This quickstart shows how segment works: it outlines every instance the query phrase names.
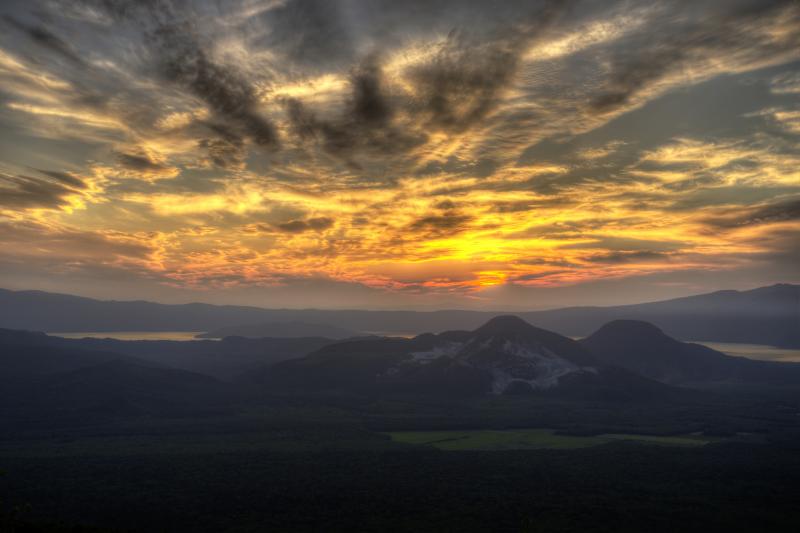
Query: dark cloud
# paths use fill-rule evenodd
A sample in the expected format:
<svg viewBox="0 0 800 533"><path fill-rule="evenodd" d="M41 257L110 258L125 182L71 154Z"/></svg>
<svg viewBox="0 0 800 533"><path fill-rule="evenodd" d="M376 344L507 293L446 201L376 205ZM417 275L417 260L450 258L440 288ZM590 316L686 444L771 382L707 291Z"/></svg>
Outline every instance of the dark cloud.
<svg viewBox="0 0 800 533"><path fill-rule="evenodd" d="M448 212L441 215L434 215L423 217L413 222L409 227L410 231L417 232L428 233L434 235L445 235L458 233L467 229L469 222L473 220L472 216L460 214L453 212Z"/></svg>
<svg viewBox="0 0 800 533"><path fill-rule="evenodd" d="M800 262L800 226L784 226L771 229L769 232L753 236L746 242L766 251L754 254L750 256L761 260L765 266L771 269L775 269L781 272L775 279L796 279Z"/></svg>
<svg viewBox="0 0 800 533"><path fill-rule="evenodd" d="M594 232L607 227L614 223L614 219L604 219L596 218L576 221L572 220L566 221L562 221L550 224L543 224L533 225L523 230L506 235L507 238L522 239L536 238L561 240L562 239L584 239L593 238ZM578 247L585 247L582 244Z"/></svg>
<svg viewBox="0 0 800 533"><path fill-rule="evenodd" d="M702 161L668 161L644 160L635 164L632 168L647 172L691 172L696 170L702 166Z"/></svg>
<svg viewBox="0 0 800 533"><path fill-rule="evenodd" d="M258 146L274 148L278 145L277 133L273 125L258 110L258 102L255 90L247 78L232 67L219 64L212 60L195 35L191 27L178 23L161 25L154 33L154 42L158 44L154 53L160 66L162 75L168 80L181 86L206 103L218 118L238 129Z"/></svg>
<svg viewBox="0 0 800 533"><path fill-rule="evenodd" d="M36 169L35 169L38 172L55 180L68 186L78 189L82 189L86 188L86 183L81 179L67 172Z"/></svg>
<svg viewBox="0 0 800 533"><path fill-rule="evenodd" d="M8 24L21 31L27 34L29 38L42 47L47 49L72 63L77 66L85 67L85 62L71 45L45 27L40 25L28 25L20 21L9 15L4 15L3 18Z"/></svg>
<svg viewBox="0 0 800 533"><path fill-rule="evenodd" d="M143 172L150 171L159 171L168 169L168 166L151 160L146 154L137 154L118 152L116 154L116 158L119 164L129 169Z"/></svg>
<svg viewBox="0 0 800 533"><path fill-rule="evenodd" d="M312 111L305 107L299 99L291 98L285 101L286 109L290 127L293 133L300 139L305 141L316 137L323 126Z"/></svg>
<svg viewBox="0 0 800 533"><path fill-rule="evenodd" d="M85 4L108 15L119 25L121 32L125 28L141 34L143 49L148 51L145 58L155 67L158 77L177 86L206 104L217 122L224 123L226 128L262 147L277 148L279 141L275 127L260 111L256 90L246 75L233 66L220 63L210 53L209 36L197 26L199 19L214 15L214 10L202 3L187 3L182 0L146 0L134 2L123 0L84 0ZM230 145L230 140L223 137Z"/></svg>
<svg viewBox="0 0 800 533"><path fill-rule="evenodd" d="M322 66L341 65L349 61L354 55L353 30L349 28L342 13L342 3L329 0L291 0L277 8L267 11L260 22L265 22L270 28L269 33L261 40L260 44L283 53L293 64L313 68Z"/></svg>
<svg viewBox="0 0 800 533"><path fill-rule="evenodd" d="M243 142L237 142L222 138L211 138L198 140L198 146L206 152L207 156L201 161L207 165L222 169L234 169L241 168L244 163L245 150Z"/></svg>
<svg viewBox="0 0 800 533"><path fill-rule="evenodd" d="M350 159L356 149L383 154L402 153L425 141L424 134L408 131L394 122L395 110L391 96L386 92L381 65L377 56L371 55L366 58L350 73L350 96L342 114L333 118L321 118L297 99L287 99L285 103L291 131L302 141L318 140L327 152L346 159Z"/></svg>
<svg viewBox="0 0 800 533"><path fill-rule="evenodd" d="M528 45L544 31L567 7L570 2L546 2L544 6L529 17L525 15L515 24L505 27L495 35L476 37L466 31L452 31L445 42L429 62L411 68L408 74L415 86L418 111L425 115L429 126L438 129L461 131L468 128L486 116L497 105L501 92L511 83L521 61L521 55Z"/></svg>
<svg viewBox="0 0 800 533"><path fill-rule="evenodd" d="M430 62L412 69L409 73L417 92L419 112L425 114L430 125L436 129L463 130L484 117L495 106L499 91L509 83L518 64L519 58L515 43L501 40L488 44L471 43L461 33L455 32L450 35L447 42Z"/></svg>
<svg viewBox="0 0 800 533"><path fill-rule="evenodd" d="M383 88L382 72L377 57L368 57L352 74L351 81L352 91L351 112L354 122L371 127L384 127L392 117L393 110Z"/></svg>
<svg viewBox="0 0 800 533"><path fill-rule="evenodd" d="M254 40L256 45L265 46L281 54L292 67L335 71L351 65L364 49L385 49L398 46L419 35L441 34L456 28L468 28L477 35L486 35L500 27L506 27L528 19L545 5L566 3L535 0L507 0L501 3L455 0L351 0L346 2L326 0L288 0L280 5L245 23L245 27L253 29L259 37ZM264 25L269 29L262 35Z"/></svg>
<svg viewBox="0 0 800 533"><path fill-rule="evenodd" d="M780 202L779 197L793 197L800 192L800 187L794 186L770 185L732 185L730 186L718 186L711 188L701 188L684 195L669 194L660 198L665 202L661 207L666 210L679 212L713 208L722 208L732 206L738 206L723 214L720 218L735 217L748 213L748 206ZM620 193L621 198L626 194Z"/></svg>
<svg viewBox="0 0 800 533"><path fill-rule="evenodd" d="M508 281L512 283L517 282L535 281L536 280L546 279L550 277L568 273L572 271L564 269L554 269L552 270L547 270L540 272L531 273L520 275L510 277Z"/></svg>
<svg viewBox="0 0 800 533"><path fill-rule="evenodd" d="M500 213L512 213L528 211L536 209L551 209L557 207L570 205L573 201L568 198L555 196L537 200L526 200L503 202L496 202L491 210Z"/></svg>
<svg viewBox="0 0 800 533"><path fill-rule="evenodd" d="M685 192L698 190L716 185L720 185L724 183L724 177L716 173L708 172L699 172L695 173L686 173L687 178L676 181L661 184L665 191Z"/></svg>
<svg viewBox="0 0 800 533"><path fill-rule="evenodd" d="M525 257L515 261L516 264L525 265L534 265L538 266L543 265L547 266L568 267L574 267L579 265L564 258L529 257Z"/></svg>
<svg viewBox="0 0 800 533"><path fill-rule="evenodd" d="M16 176L0 174L0 206L13 209L38 208L56 208L67 204L66 197L77 192L74 188L66 185L61 179L47 179L21 175Z"/></svg>
<svg viewBox="0 0 800 533"><path fill-rule="evenodd" d="M327 217L316 217L314 218L293 220L283 223L275 224L275 227L281 231L289 233L302 233L308 231L323 231L333 226L334 220Z"/></svg>
<svg viewBox="0 0 800 533"><path fill-rule="evenodd" d="M68 0L73 4L81 4L91 9L98 10L107 15L117 22L135 22L147 27L148 23L162 24L176 19L179 12L187 12L186 2L182 0Z"/></svg>
<svg viewBox="0 0 800 533"><path fill-rule="evenodd" d="M456 204L452 201L448 199L449 200L444 200L437 203L434 207L441 210L452 210L456 208Z"/></svg>
<svg viewBox="0 0 800 533"><path fill-rule="evenodd" d="M628 103L632 97L643 91L692 60L717 58L740 53L763 59L800 47L799 32L789 30L785 36L777 37L775 32L768 31L768 24L778 22L790 29L792 19L798 24L798 13L785 10L798 7L794 0L764 0L756 2L722 2L719 6L707 3L686 6L681 12L658 18L659 29L653 33L650 28L626 41L614 51L610 59L610 72L601 93L590 102L589 107L593 112L602 113L614 110Z"/></svg>
<svg viewBox="0 0 800 533"><path fill-rule="evenodd" d="M654 240L625 237L615 237L589 234L585 234L581 238L592 239L590 242L585 242L569 244L558 246L562 249L595 250L607 250L613 252L626 252L630 253L647 252L673 252L685 248L687 244L679 241L669 240Z"/></svg>
<svg viewBox="0 0 800 533"><path fill-rule="evenodd" d="M489 36L480 31L468 34L461 31L452 31L431 60L408 70L403 74L412 87L412 94L391 94L385 82L379 53L368 55L350 72L350 96L340 117L322 118L298 99L287 99L285 103L291 131L302 141L319 140L326 152L349 159L356 150L386 154L402 153L424 142L430 129L460 131L473 126L495 108L503 89L511 83L526 45L541 34L562 10L565 3L546 3L544 8L538 10L524 21Z"/></svg>
<svg viewBox="0 0 800 533"><path fill-rule="evenodd" d="M779 202L751 208L743 208L732 211L726 215L706 219L705 222L714 227L729 229L759 225L777 223L800 220L800 199L794 199L794 200Z"/></svg>
<svg viewBox="0 0 800 533"><path fill-rule="evenodd" d="M246 148L244 138L235 131L225 125L214 123L207 123L203 125L207 134L209 133L213 136L208 138L203 138L198 141L198 146L205 151L206 155L202 162L206 165L224 169L232 169L241 168L244 164L244 160L246 156Z"/></svg>
<svg viewBox="0 0 800 533"><path fill-rule="evenodd" d="M638 251L618 251L602 254L594 255L583 260L593 263L608 264L624 264L645 261L659 261L668 259L671 254L663 252L644 250Z"/></svg>
<svg viewBox="0 0 800 533"><path fill-rule="evenodd" d="M0 223L0 248L12 249L33 256L38 256L44 261L52 262L56 266L63 268L66 262L80 257L96 265L98 260L107 261L115 256L123 256L140 259L146 257L153 251L147 244L109 232L105 233L86 231L59 229L53 229L34 221L12 221ZM26 245L35 240L42 249L37 249ZM48 253L42 254L42 250L48 250ZM25 257L27 263L32 257Z"/></svg>

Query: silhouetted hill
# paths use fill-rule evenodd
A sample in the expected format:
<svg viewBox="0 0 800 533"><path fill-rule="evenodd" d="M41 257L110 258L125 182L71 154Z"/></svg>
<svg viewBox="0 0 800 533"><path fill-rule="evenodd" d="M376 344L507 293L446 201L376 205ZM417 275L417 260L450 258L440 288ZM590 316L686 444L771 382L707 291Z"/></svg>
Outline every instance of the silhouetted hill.
<svg viewBox="0 0 800 533"><path fill-rule="evenodd" d="M129 362L147 365L151 363L105 349L84 349L77 343L61 345L51 342L51 338L43 333L0 329L0 383L10 387L16 382L43 377L63 372L67 372L116 360L125 360Z"/></svg>
<svg viewBox="0 0 800 533"><path fill-rule="evenodd" d="M79 340L61 339L34 332L0 330L0 427L7 429L17 427L87 424L118 417L203 415L224 412L237 395L235 389L211 377L175 368L169 368L155 362L108 350L106 345L87 346Z"/></svg>
<svg viewBox="0 0 800 533"><path fill-rule="evenodd" d="M800 364L759 361L729 356L702 345L680 342L667 335L657 327L646 322L629 320L618 320L606 324L590 336L579 342L603 362L624 368L641 375L666 383L681 385L686 384L716 382L787 384L800 385Z"/></svg>
<svg viewBox="0 0 800 533"><path fill-rule="evenodd" d="M426 312L396 311L263 309L254 307L218 306L203 304L167 305L145 302L102 301L45 292L0 290L0 327L46 331L208 331L245 324L297 322L328 325L349 330L382 334L407 334L476 328L492 317L504 313L451 310ZM579 307L518 313L523 319L566 336L581 337L588 335L607 322L620 319L644 320L655 324L671 336L684 340L750 343L800 348L800 285L780 284L747 291L722 291L665 301L612 307Z"/></svg>
<svg viewBox="0 0 800 533"><path fill-rule="evenodd" d="M612 369L598 361L579 343L561 335L534 327L516 316L495 317L473 332L458 331L421 335L413 339L390 338L355 340L329 345L306 357L276 364L259 375L258 379L272 387L308 391L343 391L377 393L391 392L460 395L543 393L607 399L624 399L655 395L668 391L665 387L621 369Z"/></svg>
<svg viewBox="0 0 800 533"><path fill-rule="evenodd" d="M360 332L326 324L312 324L300 322L268 322L248 325L218 328L196 336L198 338L204 338L219 339L232 336L251 338L289 338L312 337L322 337L332 339L342 339L360 336Z"/></svg>
<svg viewBox="0 0 800 533"><path fill-rule="evenodd" d="M9 359L11 366L17 365L22 368L32 365L46 369L53 368L66 370L86 366L82 361L95 363L124 358L142 364L157 364L205 374L223 379L230 379L250 370L272 363L305 355L334 341L323 338L282 338L248 339L240 337L229 337L219 341L129 341L91 338L69 339L32 332L0 329L0 348L5 356L26 354L27 358L13 357ZM75 356L68 362L60 354L71 354Z"/></svg>

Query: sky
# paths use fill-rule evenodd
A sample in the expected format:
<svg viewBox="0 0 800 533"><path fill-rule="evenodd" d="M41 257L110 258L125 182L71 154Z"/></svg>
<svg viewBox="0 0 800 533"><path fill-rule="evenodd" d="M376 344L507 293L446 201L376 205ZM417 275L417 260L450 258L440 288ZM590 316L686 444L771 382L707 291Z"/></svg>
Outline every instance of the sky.
<svg viewBox="0 0 800 533"><path fill-rule="evenodd" d="M800 280L800 2L760 0L638 1L274 0L183 1L179 0L4 0L0 8L0 286L11 289L39 289L103 298L246 304L268 307L533 309L571 305L628 303Z"/></svg>

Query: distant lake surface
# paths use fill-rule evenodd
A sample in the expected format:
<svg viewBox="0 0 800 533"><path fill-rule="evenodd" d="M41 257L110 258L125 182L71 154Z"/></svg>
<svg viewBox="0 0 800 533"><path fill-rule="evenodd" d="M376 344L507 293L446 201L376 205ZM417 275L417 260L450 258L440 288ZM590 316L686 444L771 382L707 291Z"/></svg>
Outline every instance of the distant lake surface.
<svg viewBox="0 0 800 533"><path fill-rule="evenodd" d="M362 334L368 336L390 337L413 338L419 335L421 333L410 332L384 331L363 331Z"/></svg>
<svg viewBox="0 0 800 533"><path fill-rule="evenodd" d="M729 343L722 343L699 341L694 341L695 343L704 345L716 350L732 356L744 357L752 359L783 362L800 362L800 349L796 349L782 348L764 345Z"/></svg>
<svg viewBox="0 0 800 533"><path fill-rule="evenodd" d="M195 336L204 332L192 331L167 331L163 332L141 331L126 331L122 332L49 332L48 335L71 339L90 338L109 338L121 340L165 340L180 341L197 340Z"/></svg>

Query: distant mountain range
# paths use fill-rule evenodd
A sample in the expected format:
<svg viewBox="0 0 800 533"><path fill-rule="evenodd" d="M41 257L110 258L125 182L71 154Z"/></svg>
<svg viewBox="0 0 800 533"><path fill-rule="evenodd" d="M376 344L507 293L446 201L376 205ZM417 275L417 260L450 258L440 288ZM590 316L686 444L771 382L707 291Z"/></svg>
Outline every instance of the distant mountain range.
<svg viewBox="0 0 800 533"><path fill-rule="evenodd" d="M679 405L685 401L693 402L705 393L695 390L718 386L800 387L800 364L767 362L727 356L704 346L676 341L651 323L626 320L613 321L580 341L534 326L515 316L498 316L472 331L451 331L414 337L364 337L345 340L318 338L260 338L228 337L220 341L125 341L110 339L66 339L28 331L0 330L0 428L94 422L129 417L167 417L221 414L269 398L322 398L330 394L357 402L363 397L416 398L435 396L452 400L497 396L536 396L576 402L608 402L655 401Z"/></svg>
<svg viewBox="0 0 800 533"><path fill-rule="evenodd" d="M455 310L426 312L404 311L326 310L297 310L199 304L171 305L143 302L100 301L81 297L35 291L10 291L0 289L0 327L46 331L203 331L216 335L226 331L258 332L246 324L303 323L357 332L378 332L382 334L410 334L478 327L489 319L504 313ZM517 313L523 319L567 336L585 337L609 321L624 319L649 321L669 335L684 340L763 344L800 349L800 285L780 284L747 291L722 291L658 302L610 307L576 307L552 310Z"/></svg>
<svg viewBox="0 0 800 533"><path fill-rule="evenodd" d="M636 320L650 322L663 330L667 335L685 340L759 344L796 348L800 348L800 285L779 284L746 291L728 290L658 302L612 307L579 307L521 314L525 319L544 327L572 336L584 337L612 320Z"/></svg>

